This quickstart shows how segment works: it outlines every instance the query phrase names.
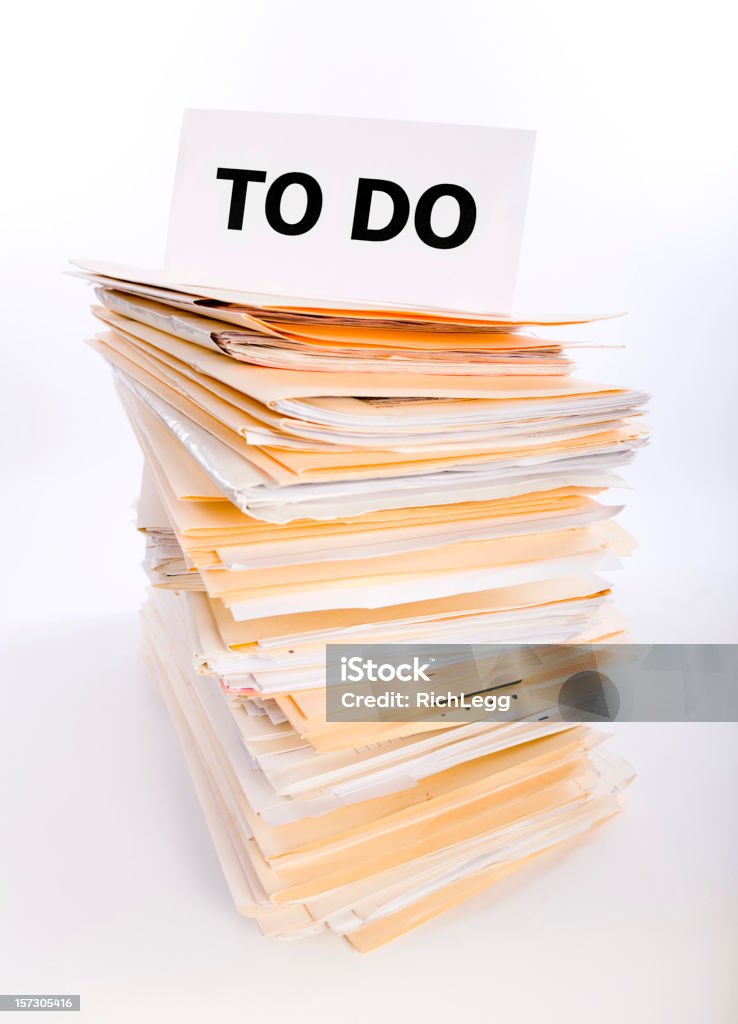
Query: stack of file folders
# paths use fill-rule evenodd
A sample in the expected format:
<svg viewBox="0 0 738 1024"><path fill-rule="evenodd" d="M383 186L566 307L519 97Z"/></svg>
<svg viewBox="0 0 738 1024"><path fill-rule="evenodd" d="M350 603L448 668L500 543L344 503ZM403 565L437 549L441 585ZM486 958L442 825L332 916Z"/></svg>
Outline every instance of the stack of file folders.
<svg viewBox="0 0 738 1024"><path fill-rule="evenodd" d="M599 743L600 733L573 722L334 722L325 717L325 647L331 643L586 644L617 641L625 635L602 572L616 567L633 543L612 517L620 510L599 500L646 437L640 420L646 395L625 388L586 383L571 377L571 345L545 336L575 329L584 319L526 321L425 309L371 308L176 286L157 276L104 264L80 263L76 271L94 284L100 331L90 344L113 365L118 393L146 459L137 522L146 539L146 567L153 586L143 616L145 653L176 727L234 902L267 935L293 939L330 929L364 952L381 945L510 874L544 852L587 831L614 813L631 771Z"/></svg>

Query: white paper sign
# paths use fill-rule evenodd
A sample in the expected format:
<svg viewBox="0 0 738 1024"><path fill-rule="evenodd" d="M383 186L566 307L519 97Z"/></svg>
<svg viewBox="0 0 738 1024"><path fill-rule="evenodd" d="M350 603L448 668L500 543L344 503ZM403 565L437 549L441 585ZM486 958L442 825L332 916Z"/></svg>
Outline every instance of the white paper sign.
<svg viewBox="0 0 738 1024"><path fill-rule="evenodd" d="M167 276L181 283L325 300L338 299L505 313L511 309L536 133L528 131L425 123L259 113L193 110L185 112L173 198L166 261Z"/></svg>

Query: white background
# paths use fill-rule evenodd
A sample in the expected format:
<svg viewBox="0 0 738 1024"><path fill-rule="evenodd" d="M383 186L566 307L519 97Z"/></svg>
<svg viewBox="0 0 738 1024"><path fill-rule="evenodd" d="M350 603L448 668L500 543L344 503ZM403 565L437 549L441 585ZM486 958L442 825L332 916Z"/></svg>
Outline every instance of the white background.
<svg viewBox="0 0 738 1024"><path fill-rule="evenodd" d="M634 487L623 522L642 544L617 582L620 607L631 617L634 640L737 642L736 601L736 174L734 33L726 3L458 1L452 4L377 0L367 7L336 0L85 3L15 5L4 20L2 208L3 355L2 401L4 625L10 633L3 674L0 855L0 989L82 992L85 1021L387 1020L478 1021L733 1022L738 1014L728 972L737 916L734 726L621 726L613 742L641 772L624 815L575 851L365 959L328 940L286 946L263 940L233 913L165 715L149 692L135 653L135 610L142 596L141 544L130 523L141 463L103 364L80 343L93 330L84 285L62 275L66 259L79 254L156 266L162 259L181 113L188 106L421 119L532 128L539 132L516 306L564 310L630 310L629 317L598 327L598 338L630 347L586 357L584 371L651 390L653 441L628 476Z"/></svg>

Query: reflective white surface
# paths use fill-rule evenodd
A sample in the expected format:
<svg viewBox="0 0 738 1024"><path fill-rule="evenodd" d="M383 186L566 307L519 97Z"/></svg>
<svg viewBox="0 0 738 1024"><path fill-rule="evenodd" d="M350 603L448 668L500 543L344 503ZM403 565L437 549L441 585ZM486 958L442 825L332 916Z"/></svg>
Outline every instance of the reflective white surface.
<svg viewBox="0 0 738 1024"><path fill-rule="evenodd" d="M262 938L253 923L235 914L170 722L136 654L137 622L132 614L19 631L6 649L7 684L0 727L0 805L3 809L0 875L3 879L0 975L1 990L81 993L83 1021L199 1024L207 1018L225 1024L246 1019L369 1022L474 1020L577 1022L650 1022L730 1024L735 1018L734 963L737 897L735 783L738 766L738 727L731 725L620 725L609 743L639 767L624 812L577 845L553 853L519 875L375 953L362 956L331 935L289 944Z"/></svg>

